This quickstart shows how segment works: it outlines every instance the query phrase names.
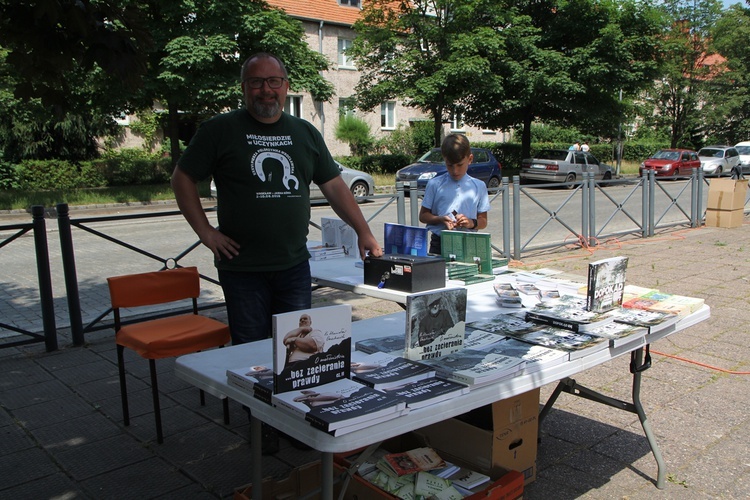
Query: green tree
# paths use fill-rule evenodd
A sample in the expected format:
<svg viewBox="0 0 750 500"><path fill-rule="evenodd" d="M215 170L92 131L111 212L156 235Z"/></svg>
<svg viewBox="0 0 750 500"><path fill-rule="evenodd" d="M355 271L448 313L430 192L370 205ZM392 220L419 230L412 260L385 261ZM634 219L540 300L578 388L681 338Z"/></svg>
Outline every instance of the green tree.
<svg viewBox="0 0 750 500"><path fill-rule="evenodd" d="M158 102L167 109L166 135L170 140L173 162L179 157L179 139L180 117L187 115L197 122L228 108L234 109L241 105L242 96L239 84L240 66L246 57L257 51L272 51L284 61L290 74L290 84L295 91L309 90L315 100L328 100L333 94L333 86L320 76L320 71L328 68L328 61L320 54L310 49L305 40L302 25L279 10L269 8L265 2L254 0L232 0L201 2L196 1L166 2L149 0L141 2L142 10L153 45L148 54L148 65L143 88L133 106L142 109Z"/></svg>
<svg viewBox="0 0 750 500"><path fill-rule="evenodd" d="M667 0L662 4L665 14L666 28L663 37L663 49L659 57L662 62L662 69L657 83L644 93L644 100L655 112L645 112L645 124L656 129L666 128L670 129L670 143L672 147L690 144L697 148L700 144L704 120L701 111L701 104L705 101L707 84L711 78L712 66L708 64L710 28L715 22L721 11L721 3L717 0Z"/></svg>
<svg viewBox="0 0 750 500"><path fill-rule="evenodd" d="M742 141L750 140L750 47L747 42L750 38L750 9L737 4L722 13L712 30L712 48L726 58L726 62L715 71L708 83L707 103L703 109L706 122L707 133L718 141L731 144Z"/></svg>
<svg viewBox="0 0 750 500"><path fill-rule="evenodd" d="M492 79L488 62L483 54L490 50L500 51L497 33L475 20L479 5L490 8L493 3L474 0L430 0L408 1L374 0L364 5L361 19L353 25L358 35L350 51L362 75L356 88L357 107L369 111L387 100L402 99L405 105L426 112L433 119L433 145L440 145L442 125L453 113L462 113L461 99L467 88Z"/></svg>
<svg viewBox="0 0 750 500"><path fill-rule="evenodd" d="M645 85L649 85L657 67L655 60L660 25L658 12L645 3L633 1L542 1L509 2L504 7L510 17L508 24L502 28L504 52L499 52L492 58L491 73L498 76L494 85L476 84L467 100L466 121L488 128L508 128L518 125L522 127L522 156L527 157L530 153L532 123L538 121L577 128L585 134L614 138L619 123L628 116L630 99L619 100L620 91L632 96Z"/></svg>
<svg viewBox="0 0 750 500"><path fill-rule="evenodd" d="M361 156L365 154L370 150L374 143L370 128L366 121L353 115L345 115L340 117L335 133L336 138L349 144L352 156Z"/></svg>

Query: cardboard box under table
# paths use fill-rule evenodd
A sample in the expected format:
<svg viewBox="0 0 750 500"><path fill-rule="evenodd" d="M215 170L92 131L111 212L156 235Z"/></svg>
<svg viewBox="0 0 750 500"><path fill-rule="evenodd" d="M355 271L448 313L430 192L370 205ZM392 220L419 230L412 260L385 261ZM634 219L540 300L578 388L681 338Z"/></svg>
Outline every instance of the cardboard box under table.
<svg viewBox="0 0 750 500"><path fill-rule="evenodd" d="M468 466L493 478L498 478L508 471L513 470L521 472L527 485L536 479L536 464L540 391L536 389L526 393L493 403L491 407L492 430L488 430L463 420L454 418L425 427L413 432L423 438L426 444L440 451L441 456L449 461L464 462Z"/></svg>
<svg viewBox="0 0 750 500"><path fill-rule="evenodd" d="M364 261L364 284L384 288L411 293L445 287L446 278L445 273L445 262L441 257L419 256L414 256L402 254L386 254L380 257L367 256Z"/></svg>
<svg viewBox="0 0 750 500"><path fill-rule="evenodd" d="M474 493L464 498L464 500L516 500L523 497L524 475L517 471L501 471L499 476L491 476L491 481L475 489ZM352 467L353 462L365 448L344 453L334 454L334 465L337 471L345 468L350 469L352 481L356 479L377 490L377 495L369 490L362 490L360 485L356 485L354 492L348 486L344 498L355 500L390 500L398 498L393 495L374 486L359 476ZM416 432L412 432L392 438L380 443L380 447L392 452L400 452L428 445L424 440L423 436ZM461 460L454 460L455 465L472 468L469 464ZM441 449L434 449L442 458L447 459L447 455ZM365 493L369 496L361 496Z"/></svg>

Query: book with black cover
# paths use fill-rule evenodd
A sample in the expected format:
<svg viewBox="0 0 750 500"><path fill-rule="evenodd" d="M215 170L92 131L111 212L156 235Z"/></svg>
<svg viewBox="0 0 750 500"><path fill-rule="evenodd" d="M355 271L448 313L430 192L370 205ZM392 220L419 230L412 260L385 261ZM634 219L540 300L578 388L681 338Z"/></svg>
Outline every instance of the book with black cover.
<svg viewBox="0 0 750 500"><path fill-rule="evenodd" d="M419 361L430 358L439 357L461 349L464 337L467 300L467 289L462 287L427 291L408 295L406 306L406 342L405 358Z"/></svg>
<svg viewBox="0 0 750 500"><path fill-rule="evenodd" d="M312 387L350 376L351 337L351 306L347 304L314 308L273 315L272 319L273 333L273 350L274 392L278 393Z"/></svg>
<svg viewBox="0 0 750 500"><path fill-rule="evenodd" d="M435 376L435 371L422 364L402 357L380 352L370 354L355 350L352 354L351 371L352 379L378 390L381 390L396 386L401 386L408 383Z"/></svg>
<svg viewBox="0 0 750 500"><path fill-rule="evenodd" d="M399 334L381 337L375 337L356 341L355 346L356 350L361 351L366 353L383 352L394 354L398 353L400 355L404 353L406 344L405 334Z"/></svg>
<svg viewBox="0 0 750 500"><path fill-rule="evenodd" d="M467 385L460 383L435 377L423 379L400 386L393 386L383 391L406 403L407 408L414 409L421 408L427 406L468 393L470 389Z"/></svg>
<svg viewBox="0 0 750 500"><path fill-rule="evenodd" d="M500 313L489 319L485 320L475 321L467 324L467 327L492 333L499 336L505 336L514 334L518 335L539 329L542 326L535 322L527 320L524 313L517 314L515 313Z"/></svg>
<svg viewBox="0 0 750 500"><path fill-rule="evenodd" d="M336 435L342 434L358 428L357 424L366 422L370 425L402 414L406 409L406 404L389 394L375 390L351 379L342 379L312 388L291 391L273 395L272 399L275 406L303 418L317 429Z"/></svg>
<svg viewBox="0 0 750 500"><path fill-rule="evenodd" d="M587 310L584 304L585 298L573 296L563 296L559 299L541 302L526 312L526 320L566 329L575 332L585 332L604 325L613 321L613 317L607 313L601 313Z"/></svg>
<svg viewBox="0 0 750 500"><path fill-rule="evenodd" d="M438 358L426 359L421 362L435 369L438 377L465 384L473 388L482 386L504 378L516 376L523 372L526 363L522 359L473 349L462 349L456 352Z"/></svg>
<svg viewBox="0 0 750 500"><path fill-rule="evenodd" d="M629 257L620 256L599 260L588 264L587 294L587 310L595 312L606 312L622 305L626 278L626 271Z"/></svg>

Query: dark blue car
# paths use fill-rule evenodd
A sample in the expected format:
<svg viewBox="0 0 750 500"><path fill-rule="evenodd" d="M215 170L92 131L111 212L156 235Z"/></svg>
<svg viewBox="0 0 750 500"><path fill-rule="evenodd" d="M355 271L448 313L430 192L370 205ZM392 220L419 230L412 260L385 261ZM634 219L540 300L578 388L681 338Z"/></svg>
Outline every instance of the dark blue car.
<svg viewBox="0 0 750 500"><path fill-rule="evenodd" d="M424 190L428 181L434 177L447 174L446 166L439 148L434 148L425 154L415 163L409 165L397 171L396 176L396 181L412 183L416 181L418 189ZM489 149L481 148L471 148L474 161L469 166L467 174L484 182L488 188L496 188L500 186L502 174L502 166Z"/></svg>

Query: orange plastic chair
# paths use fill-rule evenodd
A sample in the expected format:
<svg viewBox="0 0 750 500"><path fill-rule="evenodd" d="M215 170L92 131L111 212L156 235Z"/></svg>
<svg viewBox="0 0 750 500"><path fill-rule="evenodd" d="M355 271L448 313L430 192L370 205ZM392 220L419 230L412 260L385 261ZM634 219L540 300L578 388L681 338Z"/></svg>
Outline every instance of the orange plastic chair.
<svg viewBox="0 0 750 500"><path fill-rule="evenodd" d="M169 270L119 276L107 278L114 315L114 320L124 425L130 425L124 362L124 348L131 349L149 361L154 409L158 443L163 443L163 438L155 360L178 356L228 344L231 340L228 326L221 322L198 314L197 299L200 293L200 278L196 266ZM125 324L121 321L120 308L132 308L169 303L192 298L192 313ZM223 398L224 421L228 424L228 399ZM204 394L201 390L201 404L205 404Z"/></svg>

